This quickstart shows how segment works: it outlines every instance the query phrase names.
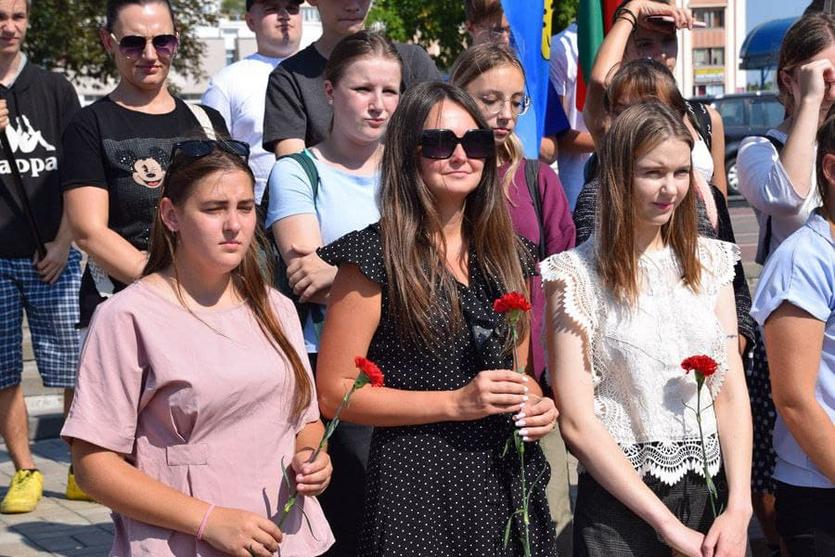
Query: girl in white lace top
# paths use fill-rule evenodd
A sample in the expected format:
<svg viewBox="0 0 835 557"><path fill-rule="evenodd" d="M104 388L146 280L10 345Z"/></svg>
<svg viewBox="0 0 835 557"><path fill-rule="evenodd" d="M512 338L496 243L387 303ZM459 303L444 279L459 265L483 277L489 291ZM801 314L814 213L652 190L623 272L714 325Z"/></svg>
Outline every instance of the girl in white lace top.
<svg viewBox="0 0 835 557"><path fill-rule="evenodd" d="M574 529L575 553L581 555L612 555L669 556L671 547L684 555L744 555L751 509L750 494L751 424L749 404L737 344L737 329L732 280L739 251L735 245L698 237L692 188L691 137L679 116L660 103L650 102L631 106L615 120L600 149L602 187L598 203L598 232L578 248L547 258L540 266L547 297L546 321L550 371L559 409L562 435L582 464ZM681 369L682 360L697 353L713 357L719 370L706 381L711 397L702 397L701 412L705 443L705 463L696 416L697 381ZM704 477L705 465L720 487L723 511L714 521Z"/></svg>

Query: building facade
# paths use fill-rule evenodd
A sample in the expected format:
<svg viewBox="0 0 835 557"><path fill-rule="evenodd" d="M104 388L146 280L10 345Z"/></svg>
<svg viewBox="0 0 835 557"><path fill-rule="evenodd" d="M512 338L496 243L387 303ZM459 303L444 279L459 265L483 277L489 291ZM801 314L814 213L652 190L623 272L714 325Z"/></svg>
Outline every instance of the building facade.
<svg viewBox="0 0 835 557"><path fill-rule="evenodd" d="M692 11L695 19L706 24L704 28L695 28L691 31L680 32L679 56L676 72L676 77L685 97L708 95L712 96L745 91L747 80L746 72L739 69L739 53L746 35L746 0L675 0L678 7L689 7Z"/></svg>

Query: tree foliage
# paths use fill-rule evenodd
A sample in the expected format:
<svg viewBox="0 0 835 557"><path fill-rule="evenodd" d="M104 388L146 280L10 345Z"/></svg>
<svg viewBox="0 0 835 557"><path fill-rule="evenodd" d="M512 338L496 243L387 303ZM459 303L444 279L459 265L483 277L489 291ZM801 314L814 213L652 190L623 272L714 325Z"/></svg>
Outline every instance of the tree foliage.
<svg viewBox="0 0 835 557"><path fill-rule="evenodd" d="M427 49L441 68L448 68L465 46L465 34L463 29L464 15L463 2L459 0L376 0L369 14L368 23L382 22L385 26L388 34L391 39L407 42L417 42Z"/></svg>
<svg viewBox="0 0 835 557"><path fill-rule="evenodd" d="M100 43L99 30L105 20L106 0L34 0L31 7L30 24L24 48L30 60L49 69L61 69L72 78L90 78L100 83L116 75L116 67ZM204 48L193 32L198 25L209 26L217 24L219 15L213 8L213 3L202 0L171 0L180 37L180 45L172 66L181 74L197 78L203 75L201 64Z"/></svg>
<svg viewBox="0 0 835 557"><path fill-rule="evenodd" d="M577 10L579 6L579 0L557 0L554 4L554 9L553 13L552 26L553 33L556 34L564 29L576 18Z"/></svg>

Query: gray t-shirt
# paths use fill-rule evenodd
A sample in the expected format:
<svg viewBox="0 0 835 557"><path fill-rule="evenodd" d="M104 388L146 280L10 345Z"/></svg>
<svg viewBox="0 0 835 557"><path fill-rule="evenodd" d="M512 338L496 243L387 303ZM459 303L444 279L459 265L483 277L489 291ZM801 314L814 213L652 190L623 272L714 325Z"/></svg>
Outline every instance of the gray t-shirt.
<svg viewBox="0 0 835 557"><path fill-rule="evenodd" d="M308 147L318 144L327 136L332 116L332 109L325 98L323 74L327 60L312 44L282 62L270 75L266 95L263 140L263 146L266 151L273 152L276 143L285 139L303 139ZM394 42L403 63L403 78L401 90L424 81L441 80L442 76L424 49L417 45Z"/></svg>

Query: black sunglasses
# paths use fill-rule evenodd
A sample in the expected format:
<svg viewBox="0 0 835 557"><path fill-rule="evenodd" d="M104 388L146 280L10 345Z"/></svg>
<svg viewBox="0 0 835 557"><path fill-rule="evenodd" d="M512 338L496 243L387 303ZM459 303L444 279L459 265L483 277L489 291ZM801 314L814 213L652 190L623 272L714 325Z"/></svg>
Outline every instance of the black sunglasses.
<svg viewBox="0 0 835 557"><path fill-rule="evenodd" d="M422 131L419 143L422 156L432 159L446 159L452 156L459 142L468 158L479 159L484 159L495 155L494 135L492 130L476 129L468 130L460 139L451 129L426 129Z"/></svg>
<svg viewBox="0 0 835 557"><path fill-rule="evenodd" d="M175 154L179 152L191 158L200 158L209 154L216 148L220 149L228 153L239 156L248 162L250 151L250 145L241 141L232 139L219 141L206 139L196 139L178 142L173 147L171 155L171 160L173 160Z"/></svg>
<svg viewBox="0 0 835 557"><path fill-rule="evenodd" d="M178 37L173 34L163 34L150 37L146 37L138 35L127 35L118 40L112 32L111 37L118 43L119 49L123 56L130 59L139 58L145 49L147 42L150 40L158 56L165 57L172 57L179 43Z"/></svg>

